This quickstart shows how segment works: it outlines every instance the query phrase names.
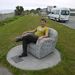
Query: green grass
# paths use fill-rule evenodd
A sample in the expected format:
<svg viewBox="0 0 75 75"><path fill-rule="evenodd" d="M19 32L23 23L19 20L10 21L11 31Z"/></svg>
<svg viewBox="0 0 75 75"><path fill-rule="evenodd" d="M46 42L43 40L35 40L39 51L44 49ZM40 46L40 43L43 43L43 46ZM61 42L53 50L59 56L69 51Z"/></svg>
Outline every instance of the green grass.
<svg viewBox="0 0 75 75"><path fill-rule="evenodd" d="M6 57L7 54L10 49L15 46L18 45L15 41L15 37L21 34L22 34L22 32L34 29L34 28L38 26L36 25L39 25L39 18L41 17L37 16L24 16L22 17L21 17L11 22L6 24L6 25L0 27L0 65L3 66L7 67L14 75L75 75L75 30L73 29L67 28L69 27L63 26L63 25L53 21L49 20L48 21L48 26L53 28L57 30L59 35L58 38L58 40L56 48L60 51L61 55L61 57L62 61L57 65L55 67L42 70L38 71L24 71L16 68L12 66L7 62Z"/></svg>

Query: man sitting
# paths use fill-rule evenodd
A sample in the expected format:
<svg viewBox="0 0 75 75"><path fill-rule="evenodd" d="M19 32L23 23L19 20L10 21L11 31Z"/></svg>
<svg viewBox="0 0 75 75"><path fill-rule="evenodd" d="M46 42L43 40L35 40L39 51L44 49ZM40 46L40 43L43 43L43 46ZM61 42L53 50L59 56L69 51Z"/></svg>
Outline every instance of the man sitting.
<svg viewBox="0 0 75 75"><path fill-rule="evenodd" d="M20 36L21 37L16 38L16 42L23 41L23 53L18 57L23 57L27 56L27 45L31 43L36 43L38 41L36 40L41 40L43 38L47 38L48 36L48 28L46 23L47 23L45 19L43 17L40 22L40 25L35 29L31 31L25 32Z"/></svg>

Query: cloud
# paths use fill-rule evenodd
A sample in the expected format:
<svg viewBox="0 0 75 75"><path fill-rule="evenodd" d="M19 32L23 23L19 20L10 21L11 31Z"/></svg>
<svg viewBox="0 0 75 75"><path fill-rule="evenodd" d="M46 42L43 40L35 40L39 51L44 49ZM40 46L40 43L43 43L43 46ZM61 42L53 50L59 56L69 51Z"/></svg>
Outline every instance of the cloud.
<svg viewBox="0 0 75 75"><path fill-rule="evenodd" d="M7 9L5 8L10 9L15 9L16 6L19 5L23 6L25 9L28 9L40 7L42 8L45 7L49 6L53 5L51 6L55 5L59 7L70 7L75 8L75 0L0 0L0 9Z"/></svg>

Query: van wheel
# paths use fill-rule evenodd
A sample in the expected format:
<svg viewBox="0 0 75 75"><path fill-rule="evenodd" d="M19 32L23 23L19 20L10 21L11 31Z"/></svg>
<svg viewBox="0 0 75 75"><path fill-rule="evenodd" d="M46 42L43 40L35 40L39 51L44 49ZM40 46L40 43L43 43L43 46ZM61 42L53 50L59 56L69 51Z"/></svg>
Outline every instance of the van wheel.
<svg viewBox="0 0 75 75"><path fill-rule="evenodd" d="M57 21L56 17L54 20Z"/></svg>
<svg viewBox="0 0 75 75"><path fill-rule="evenodd" d="M58 23L60 21L57 17L56 20Z"/></svg>

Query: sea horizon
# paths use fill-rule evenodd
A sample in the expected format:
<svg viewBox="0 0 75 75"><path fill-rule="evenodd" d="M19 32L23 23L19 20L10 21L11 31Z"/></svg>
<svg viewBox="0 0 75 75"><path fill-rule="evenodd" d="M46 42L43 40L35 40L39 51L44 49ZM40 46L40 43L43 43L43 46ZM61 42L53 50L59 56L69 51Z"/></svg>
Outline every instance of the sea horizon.
<svg viewBox="0 0 75 75"><path fill-rule="evenodd" d="M11 13L13 13L15 11L11 9L1 9L0 12L0 14Z"/></svg>

